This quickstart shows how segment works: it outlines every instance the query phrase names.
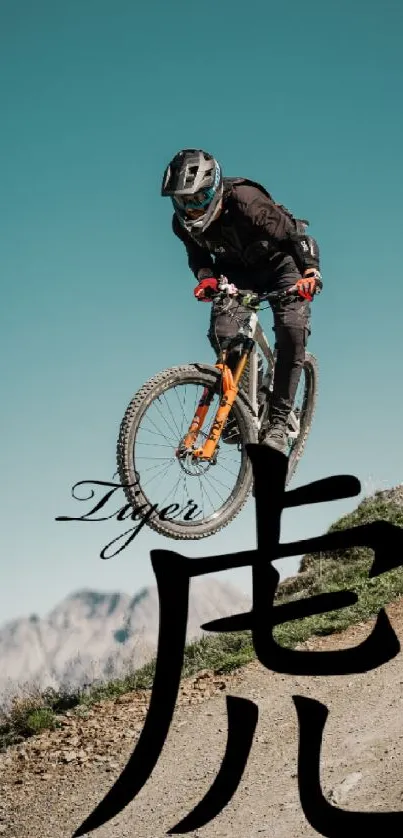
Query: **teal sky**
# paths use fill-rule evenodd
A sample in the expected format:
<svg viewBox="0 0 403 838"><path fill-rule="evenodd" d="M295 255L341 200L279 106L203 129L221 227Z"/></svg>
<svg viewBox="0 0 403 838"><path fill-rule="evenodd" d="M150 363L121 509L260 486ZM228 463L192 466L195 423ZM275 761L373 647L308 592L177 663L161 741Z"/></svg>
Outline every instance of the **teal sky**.
<svg viewBox="0 0 403 838"><path fill-rule="evenodd" d="M213 358L206 336L209 308L195 302L184 252L170 231L171 204L158 196L164 166L178 149L189 146L204 147L218 157L227 175L243 175L262 181L277 200L309 220L322 252L323 294L315 302L310 347L320 362L319 402L310 440L293 486L334 473L354 473L362 481L364 493L403 481L401 364L403 355L402 318L403 134L403 6L401 2L292 0L286 3L174 0L142 4L120 0L70 0L69 4L48 0L3 0L0 10L0 279L1 285L0 372L2 403L0 422L2 490L0 622L32 612L44 614L60 599L79 587L133 591L154 581L148 551L158 546L200 556L256 546L253 502L223 534L195 544L173 542L144 529L127 551L104 563L98 556L102 546L123 531L119 523L56 523L56 515L82 515L85 505L71 499L71 486L81 479L111 480L115 470L115 446L120 421L129 399L148 377L173 364ZM356 506L355 500L292 510L283 515L283 541L322 533L336 517ZM227 578L249 591L249 570L226 574ZM281 566L293 573L296 559ZM262 323L271 329L268 313Z"/></svg>

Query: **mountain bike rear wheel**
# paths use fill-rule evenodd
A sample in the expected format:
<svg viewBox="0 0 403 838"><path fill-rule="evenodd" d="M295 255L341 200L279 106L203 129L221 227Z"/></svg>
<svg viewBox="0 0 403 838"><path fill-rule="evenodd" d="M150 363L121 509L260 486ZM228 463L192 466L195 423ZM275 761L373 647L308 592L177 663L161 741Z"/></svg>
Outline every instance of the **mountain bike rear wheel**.
<svg viewBox="0 0 403 838"><path fill-rule="evenodd" d="M296 411L299 423L299 431L298 435L294 440L290 440L289 461L287 474L286 485L289 484L302 457L311 427L317 399L318 389L318 366L317 359L310 353L306 353L305 360L294 405L294 414ZM298 389L301 393L301 407L298 406Z"/></svg>
<svg viewBox="0 0 403 838"><path fill-rule="evenodd" d="M208 462L177 458L176 452L192 421L195 409L204 389L208 387L213 396L211 407L197 442L199 446L204 444L221 397L221 375L215 367L201 364L189 364L168 369L151 378L133 398L128 406L121 424L117 447L117 461L119 477L128 502L141 515L147 515L147 525L160 534L176 539L200 539L217 533L230 523L238 514L248 498L253 478L251 464L246 452L246 443L257 441L257 432L252 411L244 394L239 392L227 420L237 425L240 445L227 445L220 439L213 460ZM215 499L218 506L213 508Z"/></svg>

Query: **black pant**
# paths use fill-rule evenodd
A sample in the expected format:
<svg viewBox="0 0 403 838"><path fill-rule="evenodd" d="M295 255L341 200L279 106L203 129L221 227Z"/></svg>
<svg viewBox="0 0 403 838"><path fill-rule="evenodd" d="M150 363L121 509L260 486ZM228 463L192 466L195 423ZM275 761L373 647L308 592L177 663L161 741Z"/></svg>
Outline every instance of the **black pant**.
<svg viewBox="0 0 403 838"><path fill-rule="evenodd" d="M270 303L274 319L276 362L272 399L270 421L286 421L293 406L303 366L308 338L311 332L310 327L311 311L309 302L301 297L291 298L285 301ZM223 304L213 302L208 338L216 354L237 335L240 322L249 311L232 299L227 299ZM248 277L248 290L264 292L281 290L293 285L301 275L297 273L293 275L281 276L275 281L265 285L263 276ZM241 285L226 272L228 279L244 289L245 285L245 277Z"/></svg>

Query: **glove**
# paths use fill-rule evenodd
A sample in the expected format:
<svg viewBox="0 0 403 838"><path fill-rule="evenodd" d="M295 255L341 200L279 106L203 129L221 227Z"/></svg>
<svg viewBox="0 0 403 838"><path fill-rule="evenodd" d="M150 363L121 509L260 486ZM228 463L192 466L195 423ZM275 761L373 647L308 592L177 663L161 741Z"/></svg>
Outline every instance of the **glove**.
<svg viewBox="0 0 403 838"><path fill-rule="evenodd" d="M201 280L194 290L194 296L200 301L206 302L210 302L213 296L214 296L214 292L218 292L218 281L215 277L211 276L212 277L207 277Z"/></svg>
<svg viewBox="0 0 403 838"><path fill-rule="evenodd" d="M303 277L296 282L296 288L301 296L311 302L313 299L313 295L320 292L323 286L321 275L317 269L309 268L304 271Z"/></svg>

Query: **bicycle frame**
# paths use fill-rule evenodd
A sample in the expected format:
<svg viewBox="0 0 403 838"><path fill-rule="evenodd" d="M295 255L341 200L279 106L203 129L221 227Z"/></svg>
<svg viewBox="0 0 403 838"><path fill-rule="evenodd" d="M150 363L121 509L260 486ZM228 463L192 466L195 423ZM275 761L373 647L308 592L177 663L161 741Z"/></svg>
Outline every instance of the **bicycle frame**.
<svg viewBox="0 0 403 838"><path fill-rule="evenodd" d="M215 392L210 388L205 388L200 399L187 434L183 441L180 453L184 455L191 453L192 457L199 460L212 460L229 414L239 391L239 385L247 364L250 360L248 397L256 419L257 430L259 430L257 391L258 376L256 343L260 348L271 371L274 366L275 358L258 320L256 309L252 308L250 314L246 316L238 334L244 338L245 347L233 373L226 362L228 351L223 349L215 366L220 372L220 380L222 388L222 396L204 445L198 449L193 448L198 434L202 428Z"/></svg>

